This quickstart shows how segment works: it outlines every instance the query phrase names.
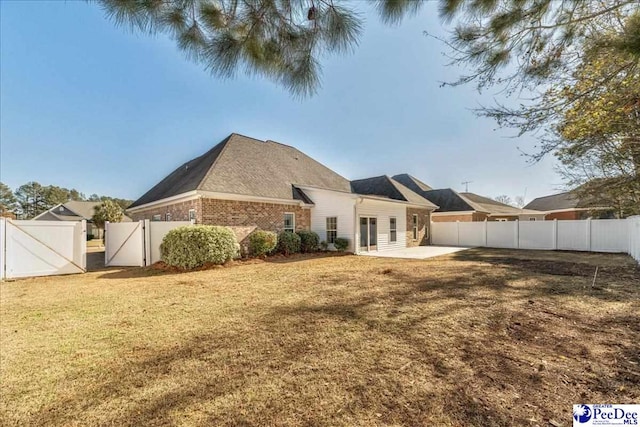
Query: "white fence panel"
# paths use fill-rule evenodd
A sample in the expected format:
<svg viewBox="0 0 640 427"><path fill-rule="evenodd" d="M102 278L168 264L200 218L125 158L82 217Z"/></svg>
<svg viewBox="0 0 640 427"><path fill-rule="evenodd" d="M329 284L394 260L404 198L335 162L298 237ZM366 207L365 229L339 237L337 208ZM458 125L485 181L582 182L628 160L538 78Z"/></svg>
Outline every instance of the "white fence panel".
<svg viewBox="0 0 640 427"><path fill-rule="evenodd" d="M591 220L591 251L598 252L627 252L629 248L629 222L625 220L610 219L608 220Z"/></svg>
<svg viewBox="0 0 640 427"><path fill-rule="evenodd" d="M149 256L147 264L149 265L161 260L160 246L165 235L171 230L180 226L191 225L189 221L156 221L148 223L147 241L147 245Z"/></svg>
<svg viewBox="0 0 640 427"><path fill-rule="evenodd" d="M505 222L495 221L487 221L487 247L502 248L517 248L518 242L518 221L509 221Z"/></svg>
<svg viewBox="0 0 640 427"><path fill-rule="evenodd" d="M486 246L486 222L458 222L458 246Z"/></svg>
<svg viewBox="0 0 640 427"><path fill-rule="evenodd" d="M557 222L557 249L563 250L590 251L590 225L588 220L562 220Z"/></svg>
<svg viewBox="0 0 640 427"><path fill-rule="evenodd" d="M432 243L436 245L451 246L458 246L458 227L457 222L434 222L432 225Z"/></svg>
<svg viewBox="0 0 640 427"><path fill-rule="evenodd" d="M518 221L519 225L518 235L519 239L519 243L518 245L520 249L533 249L550 250L555 249L555 225L553 221Z"/></svg>
<svg viewBox="0 0 640 427"><path fill-rule="evenodd" d="M137 221L139 222L105 223L105 266L145 266L144 221Z"/></svg>
<svg viewBox="0 0 640 427"><path fill-rule="evenodd" d="M628 253L637 261L640 263L640 216L635 216L627 219L628 224L629 240L629 249Z"/></svg>
<svg viewBox="0 0 640 427"><path fill-rule="evenodd" d="M5 277L5 252L6 220L5 218L0 218L0 280L3 280Z"/></svg>
<svg viewBox="0 0 640 427"><path fill-rule="evenodd" d="M18 220L4 220L4 269L6 278L16 278L40 276L83 273L86 271L86 221L73 222Z"/></svg>

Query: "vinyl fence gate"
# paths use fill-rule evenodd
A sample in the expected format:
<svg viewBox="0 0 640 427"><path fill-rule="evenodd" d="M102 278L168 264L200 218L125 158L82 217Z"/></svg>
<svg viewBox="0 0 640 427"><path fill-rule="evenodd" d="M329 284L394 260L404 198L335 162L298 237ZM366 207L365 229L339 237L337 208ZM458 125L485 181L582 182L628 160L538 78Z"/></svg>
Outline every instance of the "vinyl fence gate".
<svg viewBox="0 0 640 427"><path fill-rule="evenodd" d="M189 221L156 221L142 220L137 222L113 223L106 222L105 227L105 266L109 267L114 266L147 266L160 261L160 246L163 238L170 230L180 226L191 225Z"/></svg>
<svg viewBox="0 0 640 427"><path fill-rule="evenodd" d="M0 279L7 279L53 275L74 274L86 272L86 221L75 222L51 221L16 220L5 218L0 218Z"/></svg>

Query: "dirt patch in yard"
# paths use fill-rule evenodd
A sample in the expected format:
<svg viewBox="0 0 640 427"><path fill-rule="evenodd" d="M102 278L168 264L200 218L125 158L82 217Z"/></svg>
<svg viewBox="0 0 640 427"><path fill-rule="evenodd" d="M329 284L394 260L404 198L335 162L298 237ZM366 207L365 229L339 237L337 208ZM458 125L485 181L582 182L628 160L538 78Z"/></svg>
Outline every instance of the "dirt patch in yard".
<svg viewBox="0 0 640 427"><path fill-rule="evenodd" d="M79 276L33 279L0 285L1 425L325 425L329 426L382 425L494 426L571 424L572 403L632 403L640 401L640 270L628 256L572 253L475 249L426 260L406 260L350 256L301 258L284 262L240 263L234 267L178 274L140 269L107 270ZM596 265L599 271L595 289L590 287Z"/></svg>

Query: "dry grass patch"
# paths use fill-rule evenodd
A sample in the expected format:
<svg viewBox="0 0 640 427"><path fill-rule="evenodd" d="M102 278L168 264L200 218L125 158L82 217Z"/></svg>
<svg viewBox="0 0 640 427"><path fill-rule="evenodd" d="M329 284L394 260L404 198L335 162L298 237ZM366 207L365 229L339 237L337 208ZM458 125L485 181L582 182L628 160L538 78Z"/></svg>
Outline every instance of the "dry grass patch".
<svg viewBox="0 0 640 427"><path fill-rule="evenodd" d="M337 257L304 257L173 275L150 269L115 269L80 275L3 283L0 289L1 425L421 425L546 425L550 419L569 426L573 402L637 402L640 398L640 271L627 256L547 252L484 250L477 249L422 261L349 256ZM600 267L595 289L590 287L596 264Z"/></svg>

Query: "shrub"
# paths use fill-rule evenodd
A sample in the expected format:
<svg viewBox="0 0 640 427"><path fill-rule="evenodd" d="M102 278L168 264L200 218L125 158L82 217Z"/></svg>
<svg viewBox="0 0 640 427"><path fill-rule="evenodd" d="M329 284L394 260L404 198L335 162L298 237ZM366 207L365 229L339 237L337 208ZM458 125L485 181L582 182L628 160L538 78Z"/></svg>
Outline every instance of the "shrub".
<svg viewBox="0 0 640 427"><path fill-rule="evenodd" d="M238 256L239 252L239 245L232 230L226 227L199 225L183 226L170 230L163 239L161 246L161 259L169 265L189 269L204 265L205 263L222 264Z"/></svg>
<svg viewBox="0 0 640 427"><path fill-rule="evenodd" d="M318 234L312 231L306 230L301 230L296 233L300 237L301 241L301 252L305 253L316 252L319 247L319 238Z"/></svg>
<svg viewBox="0 0 640 427"><path fill-rule="evenodd" d="M257 230L249 236L249 248L250 254L254 256L261 257L266 255L270 253L277 247L278 239L277 234L273 232L262 230Z"/></svg>
<svg viewBox="0 0 640 427"><path fill-rule="evenodd" d="M95 234L87 234L87 241L93 240L95 236L93 235Z"/></svg>
<svg viewBox="0 0 640 427"><path fill-rule="evenodd" d="M320 242L320 247L322 251L327 251L328 249L329 244L325 241L324 240Z"/></svg>
<svg viewBox="0 0 640 427"><path fill-rule="evenodd" d="M336 250L341 252L346 250L348 247L349 243L348 239L344 238L336 238L334 242L334 246Z"/></svg>
<svg viewBox="0 0 640 427"><path fill-rule="evenodd" d="M301 239L299 235L295 233L288 231L284 231L279 234L278 239L278 252L287 255L300 252L301 244Z"/></svg>

